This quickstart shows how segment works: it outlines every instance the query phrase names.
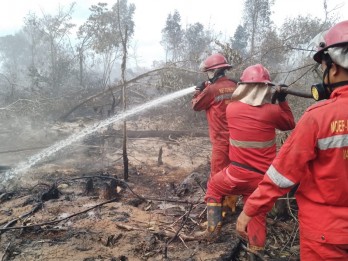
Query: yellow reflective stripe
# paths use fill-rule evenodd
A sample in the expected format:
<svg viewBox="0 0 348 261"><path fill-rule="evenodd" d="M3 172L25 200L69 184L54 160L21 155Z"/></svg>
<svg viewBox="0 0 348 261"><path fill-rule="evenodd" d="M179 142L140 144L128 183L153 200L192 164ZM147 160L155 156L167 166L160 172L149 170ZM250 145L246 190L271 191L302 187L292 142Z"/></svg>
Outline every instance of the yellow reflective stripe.
<svg viewBox="0 0 348 261"><path fill-rule="evenodd" d="M336 135L334 136L321 139L318 139L317 143L317 147L321 150L324 150L332 148L338 148L347 147L348 145L348 135L344 134L346 135Z"/></svg>
<svg viewBox="0 0 348 261"><path fill-rule="evenodd" d="M228 94L223 94L216 96L214 100L216 101L214 102L219 102L223 100L231 100L232 96L232 93L226 93Z"/></svg>
<svg viewBox="0 0 348 261"><path fill-rule="evenodd" d="M285 177L275 169L273 165L271 165L267 171L266 173L269 177L275 184L281 188L287 188L292 186L296 184L295 183Z"/></svg>
<svg viewBox="0 0 348 261"><path fill-rule="evenodd" d="M209 202L208 201L207 206L222 206L222 203Z"/></svg>
<svg viewBox="0 0 348 261"><path fill-rule="evenodd" d="M275 139L274 139L267 141L262 142L254 141L240 141L234 140L230 138L229 140L231 145L236 147L245 148L265 148L272 147L275 143L276 142Z"/></svg>

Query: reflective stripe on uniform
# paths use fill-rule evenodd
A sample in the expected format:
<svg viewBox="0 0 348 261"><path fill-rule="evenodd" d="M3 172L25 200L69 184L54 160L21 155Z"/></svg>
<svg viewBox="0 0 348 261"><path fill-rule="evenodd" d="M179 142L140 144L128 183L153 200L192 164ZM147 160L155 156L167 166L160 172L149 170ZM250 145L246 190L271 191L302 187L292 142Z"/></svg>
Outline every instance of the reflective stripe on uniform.
<svg viewBox="0 0 348 261"><path fill-rule="evenodd" d="M216 101L214 102L219 102L223 100L231 100L232 96L232 93L226 93L228 94L223 94L216 96L214 100Z"/></svg>
<svg viewBox="0 0 348 261"><path fill-rule="evenodd" d="M208 198L207 206L222 206L222 203L210 202L209 203L209 199Z"/></svg>
<svg viewBox="0 0 348 261"><path fill-rule="evenodd" d="M318 139L317 146L320 150L324 150L332 148L340 148L348 146L348 135L337 135L335 136L329 137L321 139Z"/></svg>
<svg viewBox="0 0 348 261"><path fill-rule="evenodd" d="M262 142L256 141L240 141L234 140L230 138L229 140L231 145L236 147L245 148L265 148L272 147L274 144L275 146L275 139L274 139L267 141Z"/></svg>
<svg viewBox="0 0 348 261"><path fill-rule="evenodd" d="M276 170L272 164L267 171L268 172L266 172L269 177L275 184L281 188L287 188L293 186L295 183L285 177Z"/></svg>

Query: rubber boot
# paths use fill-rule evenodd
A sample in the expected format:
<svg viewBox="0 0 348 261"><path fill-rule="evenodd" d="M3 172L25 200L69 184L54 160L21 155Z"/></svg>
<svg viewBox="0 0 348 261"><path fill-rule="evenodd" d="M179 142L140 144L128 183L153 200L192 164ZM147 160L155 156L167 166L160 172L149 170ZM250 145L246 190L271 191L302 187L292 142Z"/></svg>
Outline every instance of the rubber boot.
<svg viewBox="0 0 348 261"><path fill-rule="evenodd" d="M218 237L221 231L222 219L222 204L220 203L207 203L207 228L205 231L201 232L196 232L194 235L195 239L199 240L203 240L211 242L216 240Z"/></svg>

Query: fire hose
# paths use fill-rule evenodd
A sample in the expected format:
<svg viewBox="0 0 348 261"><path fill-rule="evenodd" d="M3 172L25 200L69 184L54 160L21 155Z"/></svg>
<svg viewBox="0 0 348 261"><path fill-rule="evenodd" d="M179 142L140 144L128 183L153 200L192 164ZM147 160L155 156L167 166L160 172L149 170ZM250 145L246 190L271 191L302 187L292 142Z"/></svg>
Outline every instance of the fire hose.
<svg viewBox="0 0 348 261"><path fill-rule="evenodd" d="M302 92L297 90L291 89L290 89L287 87L280 87L280 92L282 92L292 95L305 98L312 98L313 100L313 95L310 93Z"/></svg>
<svg viewBox="0 0 348 261"><path fill-rule="evenodd" d="M299 97L306 98L310 98L314 99L314 98L312 94L313 93L309 93L296 90L292 89L288 87L279 87L279 92L276 92L273 94L271 102L274 104L276 101L277 97L277 93L281 92L285 93Z"/></svg>

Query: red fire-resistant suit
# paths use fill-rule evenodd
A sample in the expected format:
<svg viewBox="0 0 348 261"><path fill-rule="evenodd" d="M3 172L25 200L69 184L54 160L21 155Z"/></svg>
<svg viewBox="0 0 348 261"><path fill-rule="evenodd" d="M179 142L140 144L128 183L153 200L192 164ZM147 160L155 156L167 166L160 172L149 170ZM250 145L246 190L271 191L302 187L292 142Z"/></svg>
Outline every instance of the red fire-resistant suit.
<svg viewBox="0 0 348 261"><path fill-rule="evenodd" d="M212 176L229 164L228 150L229 146L228 139L229 137L226 116L226 108L231 99L233 93L236 88L236 83L225 76L222 76L213 83L208 85L202 92L198 91L195 94L192 100L192 108L196 111L200 111L205 110L209 129L210 140L212 144L211 167L211 171L210 175Z"/></svg>
<svg viewBox="0 0 348 261"><path fill-rule="evenodd" d="M215 202L220 203L224 195L243 195L244 202L255 189L273 160L276 155L275 129L284 130L289 130L294 128L295 124L293 115L287 102L280 102L279 105L267 103L260 106L254 106L238 101L229 103L226 113L228 124L230 139L230 147L229 158L232 163L222 171L216 174L209 182L205 198L206 202ZM260 248L264 247L266 235L265 212L255 217L248 225L249 244ZM240 166L233 165L234 162Z"/></svg>
<svg viewBox="0 0 348 261"><path fill-rule="evenodd" d="M308 108L298 123L291 135L283 145L279 153L268 170L258 188L249 198L244 207L244 212L249 216L253 217L269 211L272 207L276 198L288 192L294 184L299 184L296 194L297 203L299 207L300 241L300 253L302 261L311 260L348 260L348 85L336 89L326 101L320 102Z"/></svg>

